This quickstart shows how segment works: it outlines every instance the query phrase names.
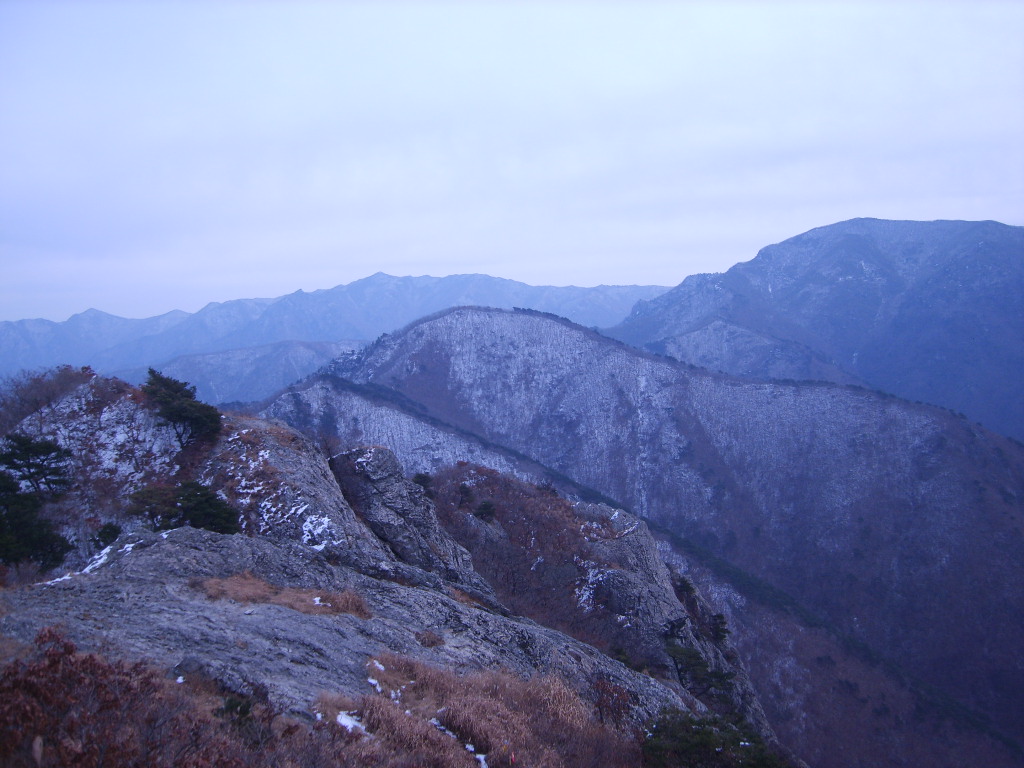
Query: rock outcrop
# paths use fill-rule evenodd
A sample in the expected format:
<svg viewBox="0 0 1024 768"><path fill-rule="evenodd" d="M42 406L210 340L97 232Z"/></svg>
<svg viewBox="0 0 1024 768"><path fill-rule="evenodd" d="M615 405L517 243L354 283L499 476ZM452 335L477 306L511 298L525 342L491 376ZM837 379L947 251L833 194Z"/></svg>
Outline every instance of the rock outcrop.
<svg viewBox="0 0 1024 768"><path fill-rule="evenodd" d="M656 716L662 707L683 705L671 689L610 659L592 647L530 621L502 615L438 591L367 576L347 566L332 565L324 554L302 544L183 528L159 534L141 532L121 538L90 571L4 593L5 615L0 618L0 633L27 642L43 627L56 624L82 648L99 649L114 657L144 658L174 674L203 674L242 696L264 690L276 706L312 717L313 703L321 692L340 692L354 697L373 691L365 666L369 658L388 650L456 670L504 669L523 676L544 672L560 675L586 694L600 678L608 680L635 694L635 716L640 720ZM250 602L230 591L220 599L211 598L203 588L208 580L236 578L243 573L279 588L291 587L306 605ZM364 614L315 612L317 606L348 590L358 596L367 608ZM430 631L439 639L423 645L423 632Z"/></svg>

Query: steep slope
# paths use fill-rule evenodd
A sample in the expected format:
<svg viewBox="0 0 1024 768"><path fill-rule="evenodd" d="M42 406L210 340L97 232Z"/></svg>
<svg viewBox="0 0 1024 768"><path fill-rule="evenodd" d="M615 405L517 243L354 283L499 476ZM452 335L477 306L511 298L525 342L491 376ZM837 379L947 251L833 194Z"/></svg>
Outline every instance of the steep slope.
<svg viewBox="0 0 1024 768"><path fill-rule="evenodd" d="M781 740L814 767L871 768L882 765L957 768L964 765L1019 766L1023 755L1012 749L951 702L916 684L854 643L794 610L783 594L773 595L760 584L752 591L749 581L704 565L673 550L665 540L660 548L673 574L697 586L697 592L707 598L712 610L726 616L733 646L749 672L768 719Z"/></svg>
<svg viewBox="0 0 1024 768"><path fill-rule="evenodd" d="M528 312L462 309L442 313L380 340L356 360L337 365L334 374L389 388L421 406L424 413L509 447L607 495L790 594L837 629L964 704L982 712L1018 739L1024 718L1022 650L1018 629L1024 622L1022 503L1024 496L1024 448L943 411L852 388L829 385L804 386L748 382L712 374L633 350L556 318Z"/></svg>
<svg viewBox="0 0 1024 768"><path fill-rule="evenodd" d="M815 229L760 251L754 260L738 264L723 274L691 276L670 292L637 306L627 319L608 332L615 338L715 370L758 378L822 379L843 382L858 382L909 399L934 403L963 413L1002 433L1024 439L1024 413L1020 388L1024 367L1024 228L990 222L921 222L857 219Z"/></svg>

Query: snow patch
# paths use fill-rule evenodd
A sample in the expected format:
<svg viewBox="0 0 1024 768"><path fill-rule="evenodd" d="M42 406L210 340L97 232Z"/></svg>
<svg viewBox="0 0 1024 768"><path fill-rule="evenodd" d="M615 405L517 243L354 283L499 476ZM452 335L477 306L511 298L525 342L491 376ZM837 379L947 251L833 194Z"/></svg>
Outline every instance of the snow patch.
<svg viewBox="0 0 1024 768"><path fill-rule="evenodd" d="M336 717L336 722L350 733L357 730L361 732L365 732L365 728L355 715L354 712L343 712L338 713Z"/></svg>
<svg viewBox="0 0 1024 768"><path fill-rule="evenodd" d="M90 561L80 573L85 574L91 573L106 563L113 548L113 545L109 545L91 559Z"/></svg>
<svg viewBox="0 0 1024 768"><path fill-rule="evenodd" d="M583 560L576 556L573 561L579 566L586 568L585 575L578 580L574 592L577 604L584 613L589 613L594 610L596 606L594 598L596 587L601 584L608 573L597 567L595 563Z"/></svg>

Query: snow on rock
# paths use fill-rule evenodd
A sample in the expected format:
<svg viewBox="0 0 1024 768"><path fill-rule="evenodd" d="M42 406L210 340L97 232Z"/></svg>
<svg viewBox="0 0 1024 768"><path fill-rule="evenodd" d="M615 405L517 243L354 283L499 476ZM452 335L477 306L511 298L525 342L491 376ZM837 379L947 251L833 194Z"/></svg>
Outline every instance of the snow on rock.
<svg viewBox="0 0 1024 768"><path fill-rule="evenodd" d="M356 731L365 732L365 728L356 716L354 712L350 712L342 711L337 714L336 719L337 724L345 728L350 732Z"/></svg>
<svg viewBox="0 0 1024 768"><path fill-rule="evenodd" d="M106 481L131 491L149 482L170 477L178 468L175 462L180 448L172 428L164 423L156 414L145 407L138 392L122 382L96 377L39 413L26 418L18 428L24 432L53 439L72 453L73 470L80 476L96 481Z"/></svg>
<svg viewBox="0 0 1024 768"><path fill-rule="evenodd" d="M577 580L574 592L578 606L586 613L590 613L597 607L594 598L596 589L603 581L607 575L607 570L601 568L595 563L577 557L573 558L577 566L584 569L584 575Z"/></svg>
<svg viewBox="0 0 1024 768"><path fill-rule="evenodd" d="M282 425L230 414L224 421L224 432L201 471L201 480L217 490L224 499L239 511L243 530L248 533L279 539L296 540L320 552L330 547L355 549L359 540L365 537L361 526L341 492L321 451L297 432Z"/></svg>

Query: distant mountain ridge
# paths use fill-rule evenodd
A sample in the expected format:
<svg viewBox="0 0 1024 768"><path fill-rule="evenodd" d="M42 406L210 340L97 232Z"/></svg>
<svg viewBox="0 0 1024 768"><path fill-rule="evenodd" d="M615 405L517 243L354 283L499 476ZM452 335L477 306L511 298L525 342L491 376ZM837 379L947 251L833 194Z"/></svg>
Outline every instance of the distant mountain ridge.
<svg viewBox="0 0 1024 768"><path fill-rule="evenodd" d="M482 275L457 275L445 277L394 277L381 273L325 290L295 293L275 298L243 299L211 304L192 314L176 311L141 320L125 319L92 309L57 324L43 319L0 322L0 375L57 364L90 365L100 372L120 374L136 382L148 366L173 368L176 375L196 383L200 397L218 402L227 399L254 399L268 395L277 388L237 387L238 380L251 380L257 371L276 384L285 375L288 382L314 371L339 353L333 346L310 347L308 343L345 342L349 349L433 312L453 306L473 305L509 308L520 306L559 314L587 326L610 326L623 319L638 300L654 298L669 288L654 286L598 286L593 288L538 286ZM254 347L267 347L258 353L243 355L237 351ZM209 354L232 353L212 361Z"/></svg>
<svg viewBox="0 0 1024 768"><path fill-rule="evenodd" d="M755 258L719 274L693 275L662 296L639 303L627 319L607 332L620 340L714 370L759 379L813 379L862 384L907 398L937 404L962 413L1005 434L1024 440L1024 404L1020 382L1024 380L1024 229L995 222L938 221L927 222L856 219L814 229L761 250Z"/></svg>

